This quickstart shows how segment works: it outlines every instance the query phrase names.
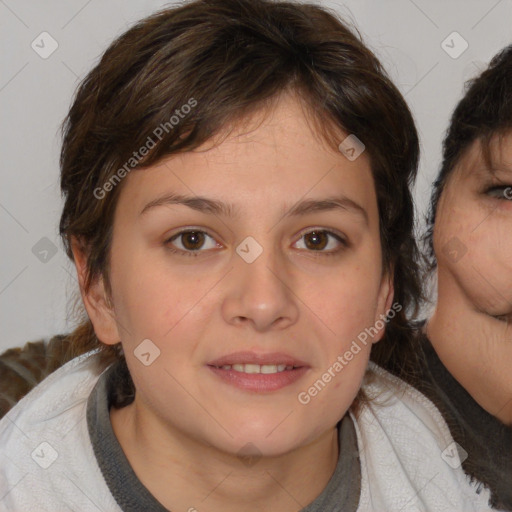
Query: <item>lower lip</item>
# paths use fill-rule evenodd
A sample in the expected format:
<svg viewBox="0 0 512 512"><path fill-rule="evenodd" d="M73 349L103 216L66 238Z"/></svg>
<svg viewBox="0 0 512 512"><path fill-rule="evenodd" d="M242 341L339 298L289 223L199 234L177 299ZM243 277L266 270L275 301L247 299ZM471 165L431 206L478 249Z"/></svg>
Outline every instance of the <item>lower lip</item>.
<svg viewBox="0 0 512 512"><path fill-rule="evenodd" d="M271 374L251 374L240 372L233 370L227 370L209 365L208 368L224 381L240 389L257 392L266 392L275 391L283 388L296 382L303 377L308 370L308 367L302 367Z"/></svg>

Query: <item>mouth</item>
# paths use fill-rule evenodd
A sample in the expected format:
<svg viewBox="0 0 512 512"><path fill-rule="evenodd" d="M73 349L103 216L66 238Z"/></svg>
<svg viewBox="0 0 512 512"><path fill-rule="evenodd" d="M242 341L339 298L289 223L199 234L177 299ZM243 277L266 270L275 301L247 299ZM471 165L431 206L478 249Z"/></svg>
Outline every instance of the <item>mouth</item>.
<svg viewBox="0 0 512 512"><path fill-rule="evenodd" d="M294 383L302 377L311 368L308 364L285 354L261 354L246 352L239 352L218 359L207 364L209 369L226 383L246 391L265 392L277 390Z"/></svg>
<svg viewBox="0 0 512 512"><path fill-rule="evenodd" d="M263 365L248 363L243 364L224 365L216 368L224 370L231 370L242 373L251 374L271 374L280 373L284 371L289 371L300 367L290 365L282 364L269 364Z"/></svg>

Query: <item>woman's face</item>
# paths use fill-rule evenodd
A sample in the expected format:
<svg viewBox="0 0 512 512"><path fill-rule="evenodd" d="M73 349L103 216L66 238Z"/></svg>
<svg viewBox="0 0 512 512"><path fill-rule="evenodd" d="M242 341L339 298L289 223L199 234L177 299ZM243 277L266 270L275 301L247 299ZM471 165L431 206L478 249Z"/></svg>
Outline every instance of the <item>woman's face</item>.
<svg viewBox="0 0 512 512"><path fill-rule="evenodd" d="M510 371L512 354L512 136L508 135L499 144L496 139L491 146L493 160L492 173L482 156L479 142L474 143L463 156L446 185L439 202L434 232L434 248L438 263L438 298L436 310L427 328L434 347L448 370L483 408L506 423L512 422L512 375Z"/></svg>
<svg viewBox="0 0 512 512"><path fill-rule="evenodd" d="M512 317L512 135L508 134L500 143L495 139L491 147L494 171L490 170L483 158L479 141L475 142L461 159L448 181L439 201L434 232L434 248L438 262L439 280L439 293L445 293L464 302L466 306L477 312L511 323Z"/></svg>
<svg viewBox="0 0 512 512"><path fill-rule="evenodd" d="M282 96L271 115L257 117L249 129L236 128L218 147L208 143L198 150L174 156L146 169L130 173L123 185L115 215L111 253L111 282L115 324L137 392L135 402L146 423L157 422L169 431L235 455L250 442L261 455L280 455L312 441L333 428L355 398L367 365L371 343L359 344L361 349L340 367L339 361L364 329L373 326L390 307L391 293L388 277L383 276L376 195L368 157L364 152L354 162L320 142L305 119L301 105L291 96ZM102 339L103 324L92 314L98 338ZM307 391L320 378L320 391Z"/></svg>

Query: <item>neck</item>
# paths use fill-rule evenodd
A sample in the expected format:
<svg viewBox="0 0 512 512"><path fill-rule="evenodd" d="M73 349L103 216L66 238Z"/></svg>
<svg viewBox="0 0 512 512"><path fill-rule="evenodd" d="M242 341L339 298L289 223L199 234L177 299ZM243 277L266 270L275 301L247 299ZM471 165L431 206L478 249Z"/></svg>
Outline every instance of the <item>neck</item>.
<svg viewBox="0 0 512 512"><path fill-rule="evenodd" d="M256 459L249 463L234 455L221 452L212 447L201 444L159 423L140 419L148 417L146 411L142 413L136 399L131 405L118 410L112 409L110 415L114 431L133 469L143 484L160 503L170 510L200 511L204 508L212 512L226 512L248 510L256 512L272 510L291 512L305 507L321 494L335 470L338 460L338 433L336 427L312 443L291 453L278 457Z"/></svg>
<svg viewBox="0 0 512 512"><path fill-rule="evenodd" d="M436 309L426 327L426 332L442 363L481 407L507 425L512 425L512 373L509 368L512 360L512 325L477 310L470 304L458 287L444 285L440 279Z"/></svg>

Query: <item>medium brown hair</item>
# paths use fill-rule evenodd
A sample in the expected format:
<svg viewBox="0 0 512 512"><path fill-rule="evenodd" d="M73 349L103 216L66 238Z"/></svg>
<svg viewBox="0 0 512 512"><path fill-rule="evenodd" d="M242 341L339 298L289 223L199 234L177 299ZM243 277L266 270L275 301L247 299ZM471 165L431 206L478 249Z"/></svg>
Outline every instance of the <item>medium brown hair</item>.
<svg viewBox="0 0 512 512"><path fill-rule="evenodd" d="M370 160L378 203L383 264L385 270L394 273L395 300L403 309L388 323L384 339L372 348L372 358L380 364L401 365L410 346L411 325L408 316L417 312L420 290L417 274L417 249L413 234L414 218L410 188L416 176L419 151L417 133L411 114L402 96L386 75L376 57L334 13L314 4L259 0L196 0L155 14L139 22L113 42L79 87L63 127L63 143L61 155L61 187L65 202L60 223L60 232L68 255L72 260L71 239L79 239L87 258L86 291L93 280L102 276L110 296L109 259L114 211L123 186L122 180L104 194L98 192L133 156L134 150L145 145L158 126L169 126L149 153L133 167L141 170L170 155L192 150L213 137L229 124L270 103L287 89L296 93L314 120L317 130L331 146L337 148L340 141L340 130L357 136L365 145ZM75 355L99 347L103 363L123 358L120 345L108 346L98 342L89 318L85 317L71 337ZM196 105L170 129L168 120L192 98Z"/></svg>

